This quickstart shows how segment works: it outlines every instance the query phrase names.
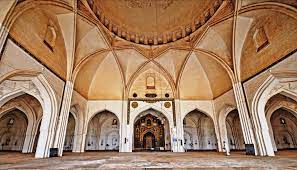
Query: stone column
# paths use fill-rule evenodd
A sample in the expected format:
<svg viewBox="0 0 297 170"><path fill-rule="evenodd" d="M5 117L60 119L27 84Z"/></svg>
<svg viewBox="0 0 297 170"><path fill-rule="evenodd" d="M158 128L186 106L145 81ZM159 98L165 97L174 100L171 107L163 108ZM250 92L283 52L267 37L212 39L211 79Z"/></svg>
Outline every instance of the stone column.
<svg viewBox="0 0 297 170"><path fill-rule="evenodd" d="M216 117L215 115L213 121L214 125L216 138L217 144L217 151L222 152L223 150L221 139L221 134L219 129L219 125Z"/></svg>
<svg viewBox="0 0 297 170"><path fill-rule="evenodd" d="M35 124L34 123L33 127L29 128L29 126L26 131L26 135L23 146L22 151L22 153L32 153L34 143L35 139L34 141L35 137L35 134L38 129L37 130L38 126Z"/></svg>
<svg viewBox="0 0 297 170"><path fill-rule="evenodd" d="M9 31L8 25L6 25L7 21L12 13L17 3L17 1L15 0L1 0L0 3L0 8L1 6L0 13L0 53L2 52L4 45L8 35ZM1 56L0 58L1 60Z"/></svg>
<svg viewBox="0 0 297 170"><path fill-rule="evenodd" d="M127 100L123 100L122 107L122 112L120 124L120 141L119 152L132 152L132 147L130 151L130 149L129 142L133 142L129 140L129 138L128 134L130 134L131 133L127 133L131 130L128 128L130 128L127 124L127 114L128 102ZM130 124L132 123L131 121Z"/></svg>
<svg viewBox="0 0 297 170"><path fill-rule="evenodd" d="M74 140L72 152L83 152L81 151L82 149L81 150L82 138L83 140L82 134L74 134Z"/></svg>
<svg viewBox="0 0 297 170"><path fill-rule="evenodd" d="M184 144L183 127L183 121L180 109L180 100L175 100L175 107L176 123L176 138L178 139L177 144L177 150L175 151L180 152L184 152Z"/></svg>
<svg viewBox="0 0 297 170"><path fill-rule="evenodd" d="M58 148L58 155L61 156L62 156L64 144L66 133L67 126L68 122L69 113L70 111L71 101L73 90L73 83L70 81L66 81L65 87L64 90L64 94L62 98L62 102L61 109L59 117L58 125L56 131L56 136L54 146Z"/></svg>
<svg viewBox="0 0 297 170"><path fill-rule="evenodd" d="M181 147L181 142L183 142L183 139L178 138L177 135L177 131L176 127L172 127L170 130L171 134L170 135L172 139L171 140L172 145L171 143L171 145L172 149L171 147L172 152L177 152L179 147L180 145Z"/></svg>
<svg viewBox="0 0 297 170"><path fill-rule="evenodd" d="M247 104L245 100L244 92L242 86L241 82L238 82L233 84L234 93L238 110L239 115L242 129L244 138L245 144L253 144L255 151L256 156L258 153L255 143L255 141L251 123L251 119L250 119L248 111Z"/></svg>
<svg viewBox="0 0 297 170"><path fill-rule="evenodd" d="M51 147L54 142L55 128L57 117L57 109L55 101L51 101L50 96L48 95L44 95L43 98L44 103L43 104L43 115L40 127L38 142L35 155L35 158L44 158L49 157L49 152ZM40 91L41 94L47 93L44 91Z"/></svg>
<svg viewBox="0 0 297 170"><path fill-rule="evenodd" d="M54 134L54 130L49 130L47 124L49 123L45 122L47 123L42 123L40 130L40 134L39 135L37 147L35 155L35 158L44 158L49 157L49 152L51 144L52 138L51 138ZM46 125L43 125L44 124Z"/></svg>
<svg viewBox="0 0 297 170"><path fill-rule="evenodd" d="M79 121L83 121L77 117L77 122L76 120L77 124L75 126L76 129L74 135L73 147L72 152L84 152L84 147L85 149L84 142L84 123Z"/></svg>
<svg viewBox="0 0 297 170"><path fill-rule="evenodd" d="M82 117L86 117L85 116L87 112L87 108L86 106L84 107L79 107L79 109L75 111L76 115L76 120L74 136L73 147L72 152L76 152L81 153L79 152L84 152L85 146L85 140L84 142L86 135L87 131L87 127L86 120Z"/></svg>
<svg viewBox="0 0 297 170"><path fill-rule="evenodd" d="M77 130L80 132L74 135L75 143L74 143L72 152L77 152L82 153L80 152L85 152L85 142L87 134L87 130L85 129L81 129L83 130Z"/></svg>
<svg viewBox="0 0 297 170"><path fill-rule="evenodd" d="M33 148L32 146L34 145L32 145L34 142L34 134L26 134L25 140L23 145L22 152L23 153L31 153Z"/></svg>
<svg viewBox="0 0 297 170"><path fill-rule="evenodd" d="M228 153L230 153L230 148L227 134L227 130L226 133L222 134L224 133L221 133L222 139L222 145L221 148L222 146L222 151Z"/></svg>

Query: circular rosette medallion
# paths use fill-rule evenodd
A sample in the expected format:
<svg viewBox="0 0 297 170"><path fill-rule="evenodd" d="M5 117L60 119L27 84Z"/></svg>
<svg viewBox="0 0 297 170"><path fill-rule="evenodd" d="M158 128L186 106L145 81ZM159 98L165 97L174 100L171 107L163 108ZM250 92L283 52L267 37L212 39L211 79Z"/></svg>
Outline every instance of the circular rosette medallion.
<svg viewBox="0 0 297 170"><path fill-rule="evenodd" d="M171 107L171 103L169 102L165 102L164 105L166 108L170 108Z"/></svg>
<svg viewBox="0 0 297 170"><path fill-rule="evenodd" d="M131 106L133 107L131 108L137 108L138 107L138 103L136 102L132 102Z"/></svg>

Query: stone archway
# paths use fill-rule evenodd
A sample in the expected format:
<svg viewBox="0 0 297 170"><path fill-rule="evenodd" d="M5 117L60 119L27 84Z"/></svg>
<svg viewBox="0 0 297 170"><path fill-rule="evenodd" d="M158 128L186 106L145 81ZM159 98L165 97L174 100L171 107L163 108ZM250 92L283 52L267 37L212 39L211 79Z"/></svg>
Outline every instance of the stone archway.
<svg viewBox="0 0 297 170"><path fill-rule="evenodd" d="M255 131L255 136L257 140L258 148L260 156L274 156L274 150L265 113L265 107L269 99L273 96L277 94L288 94L288 96L293 96L290 98L296 98L297 94L296 83L297 83L296 74L279 73L272 73L263 83L256 92L253 98L251 107L252 111L252 118L254 123Z"/></svg>
<svg viewBox="0 0 297 170"><path fill-rule="evenodd" d="M24 143L22 147L22 153L31 153L35 136L36 129L37 119L38 118L42 116L39 110L41 109L40 103L33 97L29 95L24 94L24 95L19 96L12 99L6 102L0 109L0 118L16 110L18 110L24 114L27 120L27 127L21 129L27 129L25 133L25 139Z"/></svg>
<svg viewBox="0 0 297 170"><path fill-rule="evenodd" d="M186 115L183 120L184 140L183 145L185 149L185 150L189 151L210 150L217 150L218 146L214 123L211 117L197 110L193 110Z"/></svg>
<svg viewBox="0 0 297 170"><path fill-rule="evenodd" d="M243 131L242 131L240 119L239 114L237 109L235 109L228 113L228 114L225 120L226 122L227 137L230 150L245 150L245 145L243 135Z"/></svg>
<svg viewBox="0 0 297 170"><path fill-rule="evenodd" d="M277 150L291 149L297 149L297 131L296 133L297 125L297 119L296 115L293 115L296 113L292 113L285 109L282 108L275 110L271 116L270 121L271 125L271 129L273 132L273 139L275 143L275 146Z"/></svg>
<svg viewBox="0 0 297 170"><path fill-rule="evenodd" d="M277 111L281 109L285 111L284 112L292 113L296 118L297 116L297 101L292 98L285 93L281 94L277 94L271 97L267 102L265 109L266 118L272 143L274 151L276 152L278 149L277 145L275 140L274 129L272 125L272 117L276 111ZM274 125L279 126L283 129L285 129L279 124L280 122L281 121L276 121L275 120ZM284 149L283 147L279 147L279 148Z"/></svg>
<svg viewBox="0 0 297 170"><path fill-rule="evenodd" d="M92 151L113 150L118 151L119 149L120 136L119 132L120 128L119 120L115 114L111 112L105 110L96 114L89 120L86 139L85 144L85 150L88 151Z"/></svg>
<svg viewBox="0 0 297 170"><path fill-rule="evenodd" d="M58 109L57 108L57 100L54 91L51 86L46 79L42 74L34 75L27 75L24 73L19 73L14 76L14 74L10 75L8 79L1 80L0 85L1 89L0 93L2 94L0 98L0 107L1 107L10 100L22 95L27 94L37 99L40 104L42 108L42 120L40 128L40 134L35 155L36 158L40 158L49 157L49 150L53 143L56 118Z"/></svg>
<svg viewBox="0 0 297 170"><path fill-rule="evenodd" d="M66 151L72 151L73 149L75 134L76 124L76 120L72 113L70 112L69 114L68 121L67 125L65 138L63 150Z"/></svg>
<svg viewBox="0 0 297 170"><path fill-rule="evenodd" d="M15 109L3 114L0 119L0 150L3 151L21 151L23 150L26 137L26 132L28 128L28 118L25 113L24 114L21 110Z"/></svg>

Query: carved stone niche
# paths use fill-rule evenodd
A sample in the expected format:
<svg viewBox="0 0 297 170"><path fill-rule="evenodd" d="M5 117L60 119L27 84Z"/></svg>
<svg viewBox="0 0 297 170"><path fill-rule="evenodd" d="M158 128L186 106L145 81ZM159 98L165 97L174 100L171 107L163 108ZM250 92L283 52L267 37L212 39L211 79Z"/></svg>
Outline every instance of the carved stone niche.
<svg viewBox="0 0 297 170"><path fill-rule="evenodd" d="M153 74L149 74L148 76L147 74L146 83L147 89L155 89L155 76Z"/></svg>
<svg viewBox="0 0 297 170"><path fill-rule="evenodd" d="M269 41L266 33L264 28L263 27L259 27L261 28L256 29L255 34L254 32L253 38L257 51L258 52L262 50L264 48L269 45Z"/></svg>
<svg viewBox="0 0 297 170"><path fill-rule="evenodd" d="M46 33L44 39L44 43L52 52L53 50L53 49L55 46L57 36L56 31L54 27L54 25L52 21L50 20L48 25L47 28Z"/></svg>

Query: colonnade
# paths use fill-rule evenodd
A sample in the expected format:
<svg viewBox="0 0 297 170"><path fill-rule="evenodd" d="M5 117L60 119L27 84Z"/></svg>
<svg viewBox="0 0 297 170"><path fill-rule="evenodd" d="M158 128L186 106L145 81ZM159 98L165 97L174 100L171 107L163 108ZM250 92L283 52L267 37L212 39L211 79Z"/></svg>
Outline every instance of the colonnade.
<svg viewBox="0 0 297 170"><path fill-rule="evenodd" d="M8 85L15 83L14 89L7 90L1 95L0 100L1 107L0 112L0 120L1 122L0 133L1 150L10 150L21 151L24 153L29 153L34 151L34 142L38 137L38 142L36 150L36 157L46 157L50 156L50 148L58 148L58 155L62 156L63 150L71 150L74 152L83 152L89 150L117 150L121 152L130 152L133 150L134 124L136 117L147 112L157 112L163 116L169 123L168 128L170 135L170 150L174 152L179 152L201 150L212 150L229 152L231 150L245 150L248 144L252 144L256 155L263 155L273 156L275 151L279 149L291 149L297 147L297 134L293 131L297 126L297 105L294 97L296 89L284 83L285 78L274 78L268 86L275 82L274 87L282 83L282 88L276 89L271 87L264 89L264 92L259 89L262 94L255 94L260 99L254 98L253 109L257 109L260 111L248 113L245 101L238 97L237 102L239 106L225 109L221 111L218 117L214 114L207 113L197 108L183 116L179 115L177 110L165 110L157 106L158 101L153 104L148 104L143 109L132 111L130 119L132 120L129 124L120 117L121 113L113 113L112 111L104 110L99 111L91 117L83 120L75 114L84 114L84 112L73 114L71 110L71 99L73 86L70 82L66 83L59 117L55 108L58 104L50 92L50 86L46 86L47 82L41 75L32 75L31 78L24 81L22 76L18 75L13 78L21 80L16 82L10 79L1 82L1 87L8 89ZM85 122L80 130L77 123L82 121ZM26 100L34 100L38 105L33 105ZM30 82L32 86L30 89L23 85ZM264 96L262 95L269 89L273 89ZM265 96L266 101L260 101ZM122 141L128 145L121 144ZM79 131L84 133L79 134Z"/></svg>

